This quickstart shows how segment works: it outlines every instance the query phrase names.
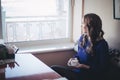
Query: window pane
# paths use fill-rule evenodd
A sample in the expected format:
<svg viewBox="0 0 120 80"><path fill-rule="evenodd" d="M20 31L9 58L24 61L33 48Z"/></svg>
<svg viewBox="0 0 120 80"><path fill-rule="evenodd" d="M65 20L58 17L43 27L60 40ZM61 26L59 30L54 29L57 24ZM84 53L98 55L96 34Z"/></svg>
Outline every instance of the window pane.
<svg viewBox="0 0 120 80"><path fill-rule="evenodd" d="M16 17L31 16L45 16L52 15L50 16L54 15L57 15L57 10L56 12L57 8L56 2L57 4L56 0L2 0L2 5L3 7L6 11L6 16L9 17L14 17L18 16Z"/></svg>
<svg viewBox="0 0 120 80"><path fill-rule="evenodd" d="M2 6L2 14L5 16L2 16L4 21L3 20L3 24L5 24L5 26L3 26L5 34L5 42L16 42L27 41L44 40L57 39L70 38L70 26L67 24L69 24L70 16L70 0L1 0Z"/></svg>

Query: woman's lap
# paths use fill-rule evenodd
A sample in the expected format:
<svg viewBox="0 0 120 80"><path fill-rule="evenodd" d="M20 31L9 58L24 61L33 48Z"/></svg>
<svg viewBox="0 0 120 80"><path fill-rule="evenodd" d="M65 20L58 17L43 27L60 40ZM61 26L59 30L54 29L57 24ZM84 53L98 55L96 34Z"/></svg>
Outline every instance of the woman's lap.
<svg viewBox="0 0 120 80"><path fill-rule="evenodd" d="M62 76L68 78L68 80L81 80L85 79L85 74L83 73L73 71L72 68L64 66L57 65L54 65L50 67ZM87 75L86 76L87 78Z"/></svg>

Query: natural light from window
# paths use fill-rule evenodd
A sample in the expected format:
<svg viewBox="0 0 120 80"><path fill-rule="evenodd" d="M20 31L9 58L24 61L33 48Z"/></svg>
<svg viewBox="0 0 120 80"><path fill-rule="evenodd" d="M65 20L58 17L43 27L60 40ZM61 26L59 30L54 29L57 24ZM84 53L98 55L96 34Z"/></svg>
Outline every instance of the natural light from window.
<svg viewBox="0 0 120 80"><path fill-rule="evenodd" d="M70 19L71 21L70 12L71 10L70 5L70 1L72 0L1 0L2 12L2 21L3 26L4 40L6 43L13 42L33 41L46 40L53 40L66 39L70 39L71 37L71 32Z"/></svg>

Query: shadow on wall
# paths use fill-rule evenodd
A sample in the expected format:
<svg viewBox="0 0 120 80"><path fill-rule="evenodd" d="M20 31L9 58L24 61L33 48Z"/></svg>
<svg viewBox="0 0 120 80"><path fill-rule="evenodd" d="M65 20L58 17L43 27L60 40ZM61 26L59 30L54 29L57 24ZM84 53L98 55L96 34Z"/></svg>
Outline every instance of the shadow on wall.
<svg viewBox="0 0 120 80"><path fill-rule="evenodd" d="M109 33L111 33L108 40L110 48L115 48L119 50L120 50L120 20L115 20L115 24L116 25L112 26L113 31L111 32Z"/></svg>
<svg viewBox="0 0 120 80"><path fill-rule="evenodd" d="M116 46L114 47L120 50L120 21L119 19L116 23L116 27L115 25L116 29L115 27L116 31L116 40L114 40L115 44L114 46Z"/></svg>

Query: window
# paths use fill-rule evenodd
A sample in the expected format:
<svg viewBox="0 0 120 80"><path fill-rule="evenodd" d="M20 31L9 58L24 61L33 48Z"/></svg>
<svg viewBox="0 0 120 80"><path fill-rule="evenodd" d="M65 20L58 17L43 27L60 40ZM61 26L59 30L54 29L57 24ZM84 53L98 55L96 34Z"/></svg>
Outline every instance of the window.
<svg viewBox="0 0 120 80"><path fill-rule="evenodd" d="M25 43L30 42L38 44L38 42L44 43L42 42L46 41L51 41L52 44L52 42L63 41L70 41L71 39L71 8L71 0L1 0L2 12L2 19L4 38L5 43Z"/></svg>

